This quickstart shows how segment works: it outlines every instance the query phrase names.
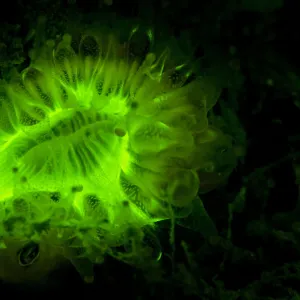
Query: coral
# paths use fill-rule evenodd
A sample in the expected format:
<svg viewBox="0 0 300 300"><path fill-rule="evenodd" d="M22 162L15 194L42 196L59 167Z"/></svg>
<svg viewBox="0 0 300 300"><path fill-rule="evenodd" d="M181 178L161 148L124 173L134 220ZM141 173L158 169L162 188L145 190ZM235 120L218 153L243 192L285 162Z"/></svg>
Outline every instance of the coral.
<svg viewBox="0 0 300 300"><path fill-rule="evenodd" d="M136 234L138 241L143 240L143 227L154 227L157 221L173 217L174 213L190 206L198 193L199 181L196 170L207 164L206 156L211 140L205 139L212 131L208 126L207 112L215 105L218 93L208 78L196 79L189 82L189 74L182 71L182 67L172 66L169 62L170 50L166 50L158 56L150 52L143 58L128 56L129 49L112 34L97 34L93 32L72 38L70 34L65 34L60 41L49 40L42 47L31 50L31 65L10 81L1 84L0 150L0 204L1 224L0 231L5 240L11 237L31 241L39 242L42 236L50 233L55 245L62 245L65 254L89 279L91 270L77 258L82 257L93 262L100 262L104 254L111 252L112 247L124 245L128 232Z"/></svg>

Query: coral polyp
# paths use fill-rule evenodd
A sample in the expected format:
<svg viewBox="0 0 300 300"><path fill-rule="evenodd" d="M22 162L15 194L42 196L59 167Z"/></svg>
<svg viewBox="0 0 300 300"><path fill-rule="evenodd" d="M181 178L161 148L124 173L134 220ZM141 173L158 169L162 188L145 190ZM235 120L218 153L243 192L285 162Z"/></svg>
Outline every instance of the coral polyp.
<svg viewBox="0 0 300 300"><path fill-rule="evenodd" d="M37 241L50 230L57 232L63 231L61 244L67 247L66 232L77 240L77 244L84 249L82 256L96 262L112 247L123 244L129 230L155 226L156 221L172 217L172 208L183 209L189 206L197 194L199 181L196 171L206 163L199 154L202 145L206 142L203 134L208 128L207 112L214 106L217 96L207 86L208 82L201 78L187 83L189 75L170 63L168 50L158 55L150 52L143 58L135 58L128 55L129 49L123 46L113 35L101 36L94 34L82 35L79 41L66 34L60 42L49 41L40 49L33 50L31 65L8 82L2 83L0 130L0 199L2 224L0 229L2 237L12 237Z"/></svg>

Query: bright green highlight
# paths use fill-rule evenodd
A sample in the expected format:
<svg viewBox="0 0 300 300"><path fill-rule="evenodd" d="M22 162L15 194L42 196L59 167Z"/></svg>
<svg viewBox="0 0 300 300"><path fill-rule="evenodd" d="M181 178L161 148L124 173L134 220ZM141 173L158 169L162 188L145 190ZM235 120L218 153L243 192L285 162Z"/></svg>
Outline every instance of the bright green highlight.
<svg viewBox="0 0 300 300"><path fill-rule="evenodd" d="M190 207L198 192L199 180L196 171L207 163L206 155L209 150L209 141L205 140L209 132L207 113L215 104L219 93L204 79L185 84L189 74L179 74L184 65L165 69L171 51L167 50L158 56L149 52L143 61L132 59L122 53L120 43L111 35L85 34L75 48L71 35L65 35L57 45L51 40L41 49L33 49L31 66L10 82L2 85L1 111L0 126L0 214L1 220L0 233L4 240L12 238L38 241L50 231L75 265L77 254L69 249L81 247L84 251L79 255L93 262L100 262L105 253L112 253L115 246L126 245L128 232L134 232L137 241L141 242L146 233L153 229L157 221L171 217L170 211L175 208L174 212ZM153 35L149 30L148 35L152 43ZM84 269L81 260L77 269ZM202 147L206 152L200 156ZM134 249L131 255L138 255Z"/></svg>

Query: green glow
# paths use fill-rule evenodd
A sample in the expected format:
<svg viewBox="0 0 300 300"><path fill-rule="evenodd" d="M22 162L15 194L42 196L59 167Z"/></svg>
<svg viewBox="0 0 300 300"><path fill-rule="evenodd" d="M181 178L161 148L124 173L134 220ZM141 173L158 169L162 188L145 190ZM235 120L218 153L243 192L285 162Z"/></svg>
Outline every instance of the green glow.
<svg viewBox="0 0 300 300"><path fill-rule="evenodd" d="M154 35L153 30L149 29L147 31L148 38L149 36L150 44L153 45L154 41Z"/></svg>
<svg viewBox="0 0 300 300"><path fill-rule="evenodd" d="M139 25L135 26L131 31L131 32L129 36L129 41L135 33L139 30Z"/></svg>
<svg viewBox="0 0 300 300"><path fill-rule="evenodd" d="M126 232L134 230L142 234L144 226L155 228L155 222L171 217L170 207L188 208L197 194L199 181L195 171L207 163L206 155L209 150L209 143L206 139L208 130L207 111L216 103L216 93L205 89L202 80L184 86L187 74L177 79L173 71L180 71L185 64L166 71L165 64L171 54L169 48L160 54L149 53L143 62L129 61L118 54L119 42L112 36L83 35L78 50L71 47L72 37L66 34L58 45L49 40L39 55L35 56L30 67L4 86L7 98L1 101L1 114L0 131L0 162L2 167L0 171L0 215L2 222L0 229L0 236L31 240L40 238L46 232L35 229L45 223L51 233L51 243L63 248L73 248L65 242L70 236L75 237L79 246L85 249L84 256L93 262L98 262L116 246L123 245ZM19 228L13 221L16 216L26 218L26 222ZM153 44L153 32L149 30L147 34ZM15 207L20 201L24 203L25 208ZM135 27L130 34L129 40L139 28ZM76 265L76 259L70 254L71 261ZM205 153L199 158L204 144Z"/></svg>

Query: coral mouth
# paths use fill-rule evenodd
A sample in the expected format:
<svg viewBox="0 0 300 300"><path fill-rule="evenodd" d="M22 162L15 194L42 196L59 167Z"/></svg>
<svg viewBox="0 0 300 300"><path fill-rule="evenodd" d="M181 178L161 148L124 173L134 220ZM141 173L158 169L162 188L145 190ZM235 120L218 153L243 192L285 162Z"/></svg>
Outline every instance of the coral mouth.
<svg viewBox="0 0 300 300"><path fill-rule="evenodd" d="M83 179L94 176L96 172L101 170L106 177L111 176L112 166L117 173L121 167L117 167L118 159L122 145L121 137L123 138L126 133L123 128L118 127L120 121L118 117L113 117L99 113L91 109L69 109L48 117L39 123L27 129L26 134L19 134L19 138L15 138L15 148L16 166L19 179L26 177L29 185L33 188L39 190L45 190L49 181L56 182L68 186ZM56 185L55 190L59 189L58 183ZM110 174L107 173L110 168ZM111 165L114 160L116 162ZM54 187L50 185L52 190Z"/></svg>

